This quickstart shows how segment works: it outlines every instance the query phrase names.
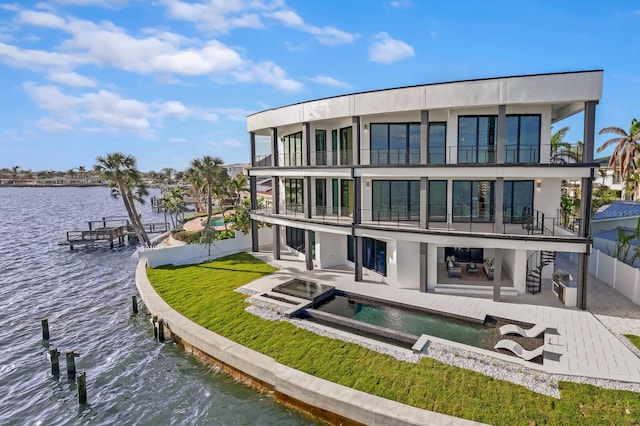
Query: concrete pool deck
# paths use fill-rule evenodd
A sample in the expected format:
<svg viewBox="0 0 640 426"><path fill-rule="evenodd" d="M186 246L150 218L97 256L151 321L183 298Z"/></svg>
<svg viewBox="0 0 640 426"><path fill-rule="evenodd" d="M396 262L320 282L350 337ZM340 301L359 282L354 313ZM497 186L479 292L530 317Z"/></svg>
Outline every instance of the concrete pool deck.
<svg viewBox="0 0 640 426"><path fill-rule="evenodd" d="M270 252L260 252L253 255L278 267L279 271L269 276L245 285L246 289L257 292L266 292L292 278L308 279L334 286L340 290L376 298L385 299L420 308L438 311L483 321L487 315L534 324L544 324L548 329L544 341L545 356L542 366L531 365L536 369L555 374L627 382L640 383L640 358L602 323L617 323L607 318L599 318L591 312L574 309L516 303L497 302L487 299L419 292L415 290L397 289L381 283L378 275L365 270L363 282L355 282L351 269L343 268L306 271L304 262L296 256L282 253L281 260L274 260ZM640 329L640 320L625 320L624 325L632 330ZM496 354L497 358L504 359L505 355ZM521 363L513 357L514 362Z"/></svg>

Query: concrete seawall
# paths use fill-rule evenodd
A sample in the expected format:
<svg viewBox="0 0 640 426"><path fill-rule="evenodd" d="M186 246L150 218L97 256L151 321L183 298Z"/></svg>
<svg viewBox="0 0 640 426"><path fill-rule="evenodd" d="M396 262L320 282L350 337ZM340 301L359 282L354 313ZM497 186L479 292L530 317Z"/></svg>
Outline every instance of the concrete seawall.
<svg viewBox="0 0 640 426"><path fill-rule="evenodd" d="M429 424L446 425L478 425L479 423L421 409L373 395L331 382L294 369L277 362L272 358L231 341L191 321L170 307L155 291L147 278L145 260L141 259L138 263L135 276L137 288L149 311L164 320L166 326L178 341L204 359L220 366L223 371L242 379L249 384L260 389L274 393L275 398L284 403L335 423L379 425L425 425Z"/></svg>

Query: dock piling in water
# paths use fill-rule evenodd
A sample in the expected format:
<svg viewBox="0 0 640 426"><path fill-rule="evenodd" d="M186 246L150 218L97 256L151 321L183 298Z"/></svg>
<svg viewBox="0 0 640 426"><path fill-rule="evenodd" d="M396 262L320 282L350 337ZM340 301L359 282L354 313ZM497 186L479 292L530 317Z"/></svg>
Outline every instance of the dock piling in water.
<svg viewBox="0 0 640 426"><path fill-rule="evenodd" d="M49 346L49 348L48 348L51 361L51 369L52 375L57 376L59 376L59 352L55 346Z"/></svg>
<svg viewBox="0 0 640 426"><path fill-rule="evenodd" d="M164 332L164 321L163 319L159 319L158 322L158 340L159 342L163 342L165 341Z"/></svg>
<svg viewBox="0 0 640 426"><path fill-rule="evenodd" d="M77 376L78 397L79 405L83 405L87 404L86 380L86 372L80 372Z"/></svg>
<svg viewBox="0 0 640 426"><path fill-rule="evenodd" d="M157 326L158 316L154 316L153 315L152 320L154 331L154 338L157 339L158 339L158 328Z"/></svg>
<svg viewBox="0 0 640 426"><path fill-rule="evenodd" d="M42 339L46 341L48 341L50 338L48 322L48 318L47 320L46 318L41 320L42 330Z"/></svg>
<svg viewBox="0 0 640 426"><path fill-rule="evenodd" d="M133 295L132 298L132 310L134 314L137 314L138 312L138 308L137 299L136 295Z"/></svg>
<svg viewBox="0 0 640 426"><path fill-rule="evenodd" d="M68 380L71 381L75 380L76 376L76 371L75 358L79 356L79 354L77 354L72 350L66 352L66 356L67 374Z"/></svg>

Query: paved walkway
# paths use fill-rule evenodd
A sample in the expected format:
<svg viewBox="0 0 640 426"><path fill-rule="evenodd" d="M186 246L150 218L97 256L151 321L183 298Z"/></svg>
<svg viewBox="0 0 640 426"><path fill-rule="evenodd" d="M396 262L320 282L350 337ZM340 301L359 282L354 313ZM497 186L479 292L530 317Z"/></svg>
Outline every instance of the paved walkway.
<svg viewBox="0 0 640 426"><path fill-rule="evenodd" d="M399 289L380 283L375 274L364 269L364 281L358 282L353 281L353 272L347 268L306 271L304 261L285 253L280 261L274 261L270 253L260 253L259 257L278 266L280 270L275 274L247 285L250 289L264 292L294 277L303 277L334 286L340 290L390 300L409 305L463 316L483 321L487 315L536 324L542 323L548 328L544 344L545 354L542 370L551 373L640 383L640 358L602 323L615 328L616 322L608 314L619 313L627 319L619 324L632 332L640 335L640 312L640 308L609 287L591 277L588 300L594 300L588 306L593 312L564 307L533 305L535 296L525 295L504 302L494 302L488 299L427 293L421 293L415 290Z"/></svg>

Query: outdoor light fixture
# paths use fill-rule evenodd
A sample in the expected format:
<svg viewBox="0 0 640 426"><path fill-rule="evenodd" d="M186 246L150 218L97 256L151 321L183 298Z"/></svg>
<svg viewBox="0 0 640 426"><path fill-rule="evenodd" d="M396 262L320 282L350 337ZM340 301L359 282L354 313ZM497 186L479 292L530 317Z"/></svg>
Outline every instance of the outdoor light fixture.
<svg viewBox="0 0 640 426"><path fill-rule="evenodd" d="M538 181L537 184L537 189L540 190L541 188L541 181Z"/></svg>
<svg viewBox="0 0 640 426"><path fill-rule="evenodd" d="M363 128L364 126L364 131L367 131L368 129L368 124L366 123L364 123Z"/></svg>

